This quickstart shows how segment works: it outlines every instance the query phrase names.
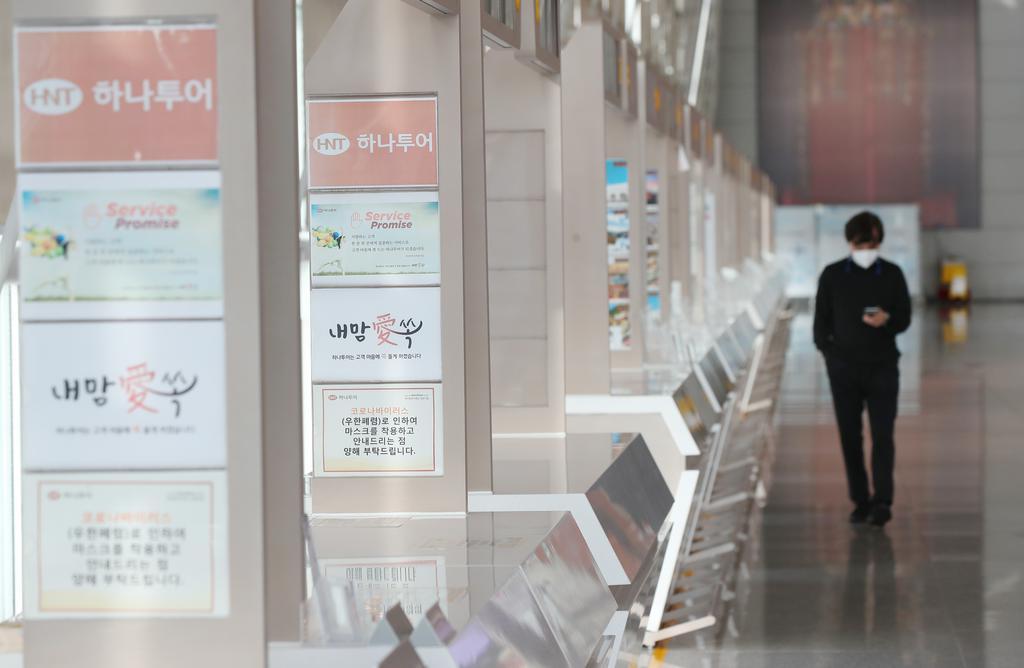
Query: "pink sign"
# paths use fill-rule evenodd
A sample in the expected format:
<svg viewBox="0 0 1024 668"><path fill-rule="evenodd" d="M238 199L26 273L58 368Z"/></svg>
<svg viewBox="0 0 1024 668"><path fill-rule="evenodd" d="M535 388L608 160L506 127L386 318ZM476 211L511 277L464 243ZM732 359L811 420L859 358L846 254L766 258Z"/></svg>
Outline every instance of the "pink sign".
<svg viewBox="0 0 1024 668"><path fill-rule="evenodd" d="M308 183L310 188L438 187L437 150L437 97L391 97L393 98L309 100L307 107L309 147Z"/></svg>
<svg viewBox="0 0 1024 668"><path fill-rule="evenodd" d="M213 25L189 25L17 28L15 34L17 109L17 161L20 166L82 165L160 162L215 162L217 158L217 105L216 30Z"/></svg>

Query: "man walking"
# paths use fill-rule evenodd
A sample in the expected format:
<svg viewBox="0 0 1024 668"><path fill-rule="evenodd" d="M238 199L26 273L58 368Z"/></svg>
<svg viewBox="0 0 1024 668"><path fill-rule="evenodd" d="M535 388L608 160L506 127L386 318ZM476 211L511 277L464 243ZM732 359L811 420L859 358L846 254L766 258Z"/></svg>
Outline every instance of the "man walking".
<svg viewBox="0 0 1024 668"><path fill-rule="evenodd" d="M844 229L851 252L849 256L826 267L819 280L814 319L814 342L825 358L844 458L850 499L855 505L849 522L883 527L890 519L893 499L894 433L899 387L898 351L894 337L910 327L911 303L906 281L900 267L879 257L879 248L884 238L884 228L880 219L872 213L862 212L850 219ZM864 462L862 416L865 406L868 412L872 444L871 461L872 495Z"/></svg>

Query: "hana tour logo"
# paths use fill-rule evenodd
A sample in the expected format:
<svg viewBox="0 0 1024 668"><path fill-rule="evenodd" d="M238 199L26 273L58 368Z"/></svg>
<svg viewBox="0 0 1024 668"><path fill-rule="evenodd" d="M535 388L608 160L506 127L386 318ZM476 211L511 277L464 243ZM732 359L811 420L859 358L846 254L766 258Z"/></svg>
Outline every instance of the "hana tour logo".
<svg viewBox="0 0 1024 668"><path fill-rule="evenodd" d="M314 150L323 155L328 156L334 156L343 154L349 150L350 146L350 140L345 135L334 132L319 134L313 141Z"/></svg>
<svg viewBox="0 0 1024 668"><path fill-rule="evenodd" d="M81 88L76 84L67 80L56 78L49 78L36 81L25 88L23 100L26 107L33 112L44 115L54 116L67 114L75 110L82 104L84 97Z"/></svg>

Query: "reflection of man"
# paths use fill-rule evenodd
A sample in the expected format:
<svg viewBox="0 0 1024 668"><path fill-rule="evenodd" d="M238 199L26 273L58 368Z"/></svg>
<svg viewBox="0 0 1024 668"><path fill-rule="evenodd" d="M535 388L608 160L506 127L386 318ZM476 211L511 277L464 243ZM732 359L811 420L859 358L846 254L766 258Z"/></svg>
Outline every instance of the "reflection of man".
<svg viewBox="0 0 1024 668"><path fill-rule="evenodd" d="M898 351L894 337L909 328L911 317L910 297L904 275L899 267L878 257L878 250L884 238L884 229L880 218L868 212L861 212L846 224L845 235L851 250L850 256L826 267L820 278L815 308L814 341L825 357L845 464L850 498L855 505L849 521L855 524L868 522L880 528L890 520L893 499L894 431L899 386ZM874 495L870 490L863 454L862 415L866 405L868 411L872 440L871 466Z"/></svg>
<svg viewBox="0 0 1024 668"><path fill-rule="evenodd" d="M890 538L883 532L855 532L850 538L847 568L840 609L840 629L845 639L867 644L888 639L893 630L897 628L899 588L895 572L896 558Z"/></svg>

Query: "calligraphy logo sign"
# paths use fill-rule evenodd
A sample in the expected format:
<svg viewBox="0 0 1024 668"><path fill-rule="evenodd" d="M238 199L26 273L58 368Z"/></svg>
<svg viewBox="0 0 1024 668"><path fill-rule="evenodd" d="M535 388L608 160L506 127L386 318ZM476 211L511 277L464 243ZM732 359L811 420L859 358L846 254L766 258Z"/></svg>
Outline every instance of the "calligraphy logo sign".
<svg viewBox="0 0 1024 668"><path fill-rule="evenodd" d="M25 440L34 446L25 449L23 463L26 470L96 470L126 468L217 468L225 465L225 386L223 356L223 325L220 321L192 322L141 322L24 324L22 350L25 372L23 379L23 427Z"/></svg>
<svg viewBox="0 0 1024 668"><path fill-rule="evenodd" d="M388 381L437 381L441 379L441 328L440 287L413 287L405 288L314 289L311 296L313 367L313 382Z"/></svg>

